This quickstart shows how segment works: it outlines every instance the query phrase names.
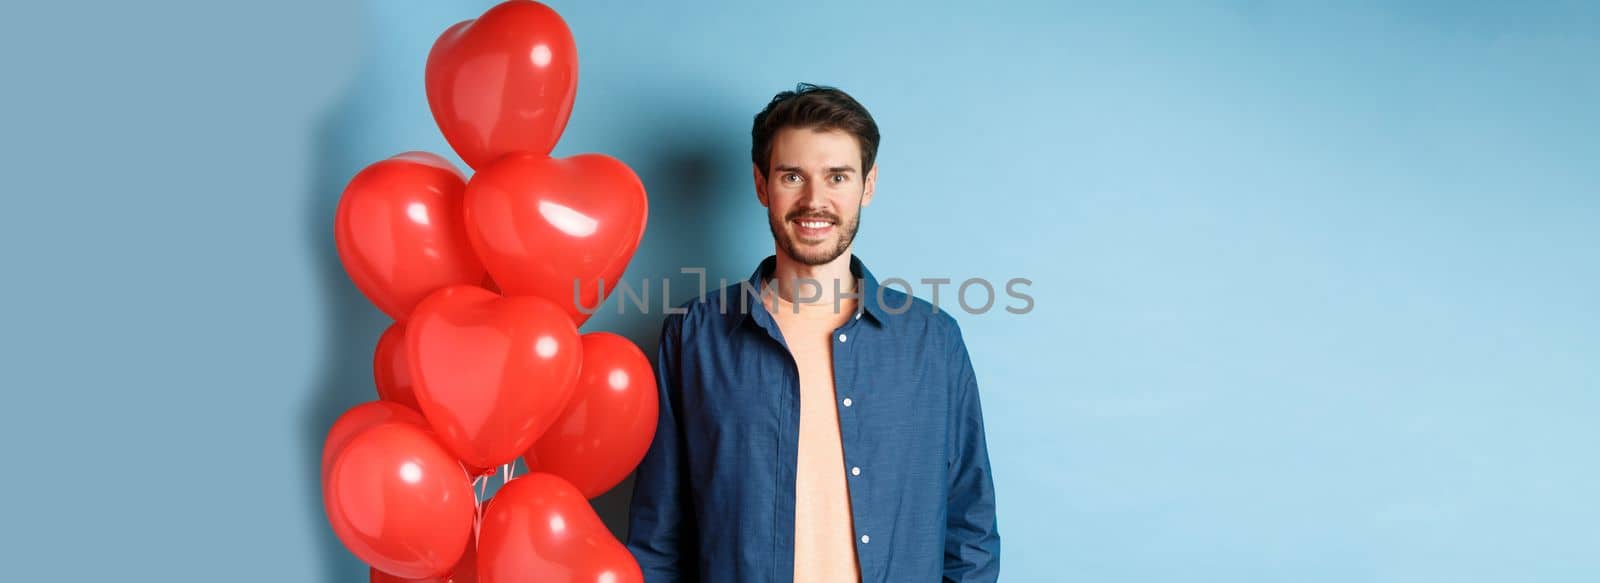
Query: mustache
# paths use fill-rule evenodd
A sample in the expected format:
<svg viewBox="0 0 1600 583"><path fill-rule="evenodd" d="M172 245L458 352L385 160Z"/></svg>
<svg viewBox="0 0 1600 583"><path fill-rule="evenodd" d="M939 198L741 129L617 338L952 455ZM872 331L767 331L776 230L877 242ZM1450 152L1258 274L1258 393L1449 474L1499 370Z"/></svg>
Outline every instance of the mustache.
<svg viewBox="0 0 1600 583"><path fill-rule="evenodd" d="M793 211L788 214L785 219L786 221L803 220L826 220L838 224L842 222L838 217L830 213L811 211Z"/></svg>

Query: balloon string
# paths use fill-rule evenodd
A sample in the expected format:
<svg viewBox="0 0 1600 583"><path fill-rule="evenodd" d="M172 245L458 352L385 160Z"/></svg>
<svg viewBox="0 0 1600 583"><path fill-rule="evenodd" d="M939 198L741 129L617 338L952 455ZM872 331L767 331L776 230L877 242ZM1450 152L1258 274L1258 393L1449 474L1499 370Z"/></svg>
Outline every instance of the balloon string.
<svg viewBox="0 0 1600 583"><path fill-rule="evenodd" d="M484 508L481 502L475 507L475 519L473 523L473 541L475 542L481 526Z"/></svg>

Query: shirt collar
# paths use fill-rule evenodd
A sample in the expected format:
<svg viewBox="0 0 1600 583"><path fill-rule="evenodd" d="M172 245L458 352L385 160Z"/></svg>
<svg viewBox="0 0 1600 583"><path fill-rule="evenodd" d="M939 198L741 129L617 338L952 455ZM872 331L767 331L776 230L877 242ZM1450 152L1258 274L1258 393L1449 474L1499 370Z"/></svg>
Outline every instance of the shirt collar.
<svg viewBox="0 0 1600 583"><path fill-rule="evenodd" d="M851 254L850 269L853 276L860 281L858 304L869 319L880 326L887 322L888 314L880 304L879 283L858 256ZM753 272L747 283L756 293L757 298L763 293L766 281L772 277L776 267L776 256L772 255L764 259ZM751 299L749 309L740 309L736 307L730 310L730 328L739 325L752 316L761 319L767 319L771 317L759 303ZM739 306L739 298L730 298L734 306ZM743 292L742 288L735 293Z"/></svg>

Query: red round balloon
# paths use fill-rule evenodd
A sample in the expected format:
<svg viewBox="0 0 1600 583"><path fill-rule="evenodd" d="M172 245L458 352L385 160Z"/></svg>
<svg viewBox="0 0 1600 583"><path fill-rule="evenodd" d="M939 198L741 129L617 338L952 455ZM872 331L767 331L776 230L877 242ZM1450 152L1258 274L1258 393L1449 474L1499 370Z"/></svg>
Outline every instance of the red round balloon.
<svg viewBox="0 0 1600 583"><path fill-rule="evenodd" d="M464 214L470 240L482 262L506 296L539 296L556 304L581 326L603 299L613 289L638 246L647 222L647 197L641 181L624 163L603 154L585 154L558 159L532 154L512 154L481 170L470 182L465 195Z"/></svg>
<svg viewBox="0 0 1600 583"><path fill-rule="evenodd" d="M582 363L574 394L561 416L525 455L530 471L554 474L570 482L588 498L599 496L614 487L638 465L653 439L658 418L658 392L650 362L636 345L616 334L600 332L582 335Z"/></svg>
<svg viewBox="0 0 1600 583"><path fill-rule="evenodd" d="M549 155L567 125L576 95L578 70L576 45L568 26L553 8L528 0L511 0L491 8L478 18L453 25L437 39L428 56L425 72L426 94L432 114L446 140L470 167L480 170L500 156L517 151Z"/></svg>
<svg viewBox="0 0 1600 583"><path fill-rule="evenodd" d="M395 322L388 327L380 337L375 350L373 366L376 389L381 399L404 405L415 410L421 410L416 398L405 351L405 322Z"/></svg>
<svg viewBox="0 0 1600 583"><path fill-rule="evenodd" d="M367 166L352 179L343 192L335 217L335 239L340 259L357 288L384 313L397 320L404 320L418 301L436 289L453 284L475 284L481 282L486 272L469 244L461 217L461 201L465 183L461 174L443 158L424 152L410 152Z"/></svg>
<svg viewBox="0 0 1600 583"><path fill-rule="evenodd" d="M487 505L479 534L479 578L484 583L638 583L643 581L642 573L629 551L615 539L592 509L587 500L575 487L558 477L548 474L532 473L507 483Z"/></svg>
<svg viewBox="0 0 1600 583"><path fill-rule="evenodd" d="M356 434L335 457L324 484L324 502L329 521L339 539L352 553L372 567L403 578L437 577L449 572L461 558L471 534L475 512L475 500L466 473L426 429L408 423L390 422L372 426Z"/></svg>
<svg viewBox="0 0 1600 583"><path fill-rule="evenodd" d="M366 429L383 423L396 421L409 423L424 428L428 427L426 420L416 410L396 403L385 401L371 401L354 406L339 417L331 427L326 437L322 455L321 473L324 483L335 457L355 435Z"/></svg>
<svg viewBox="0 0 1600 583"><path fill-rule="evenodd" d="M581 360L581 340L572 321L549 301L534 297L503 297L475 286L455 286L438 291L419 304L407 327L407 351L417 398L423 413L446 447L468 466L490 468L511 462L523 453L557 419L573 390Z"/></svg>
<svg viewBox="0 0 1600 583"><path fill-rule="evenodd" d="M470 535L467 545L463 554L451 571L441 576L420 578L419 579L398 577L375 568L369 568L369 583L477 583L477 540L475 535Z"/></svg>

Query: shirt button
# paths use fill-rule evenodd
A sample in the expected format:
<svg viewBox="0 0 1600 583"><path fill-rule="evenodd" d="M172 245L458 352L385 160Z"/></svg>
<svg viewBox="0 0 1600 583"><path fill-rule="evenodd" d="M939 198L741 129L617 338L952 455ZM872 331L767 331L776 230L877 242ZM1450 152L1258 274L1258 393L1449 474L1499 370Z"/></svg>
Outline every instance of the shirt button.
<svg viewBox="0 0 1600 583"><path fill-rule="evenodd" d="M842 403L844 407L851 407L853 402L852 399L847 397L843 399Z"/></svg>
<svg viewBox="0 0 1600 583"><path fill-rule="evenodd" d="M859 467L852 467L851 471L852 475L856 476L860 476L861 471Z"/></svg>
<svg viewBox="0 0 1600 583"><path fill-rule="evenodd" d="M867 535L863 535L859 538L863 544L866 544L870 542L870 537Z"/></svg>
<svg viewBox="0 0 1600 583"><path fill-rule="evenodd" d="M847 335L842 333L838 336L839 341L842 343L847 341Z"/></svg>
<svg viewBox="0 0 1600 583"><path fill-rule="evenodd" d="M861 316L861 314L859 311L853 318L859 320Z"/></svg>

